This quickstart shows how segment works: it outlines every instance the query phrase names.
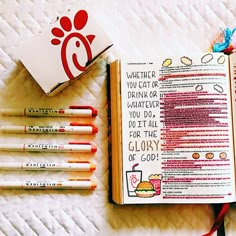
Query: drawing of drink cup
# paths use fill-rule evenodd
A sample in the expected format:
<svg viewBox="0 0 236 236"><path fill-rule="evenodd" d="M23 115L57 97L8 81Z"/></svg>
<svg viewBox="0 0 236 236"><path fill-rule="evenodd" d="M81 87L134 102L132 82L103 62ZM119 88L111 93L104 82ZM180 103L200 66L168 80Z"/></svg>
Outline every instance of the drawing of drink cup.
<svg viewBox="0 0 236 236"><path fill-rule="evenodd" d="M156 192L155 195L160 195L161 193L161 186L162 174L153 174L149 176L149 180L151 184L152 182L152 186L153 185Z"/></svg>
<svg viewBox="0 0 236 236"><path fill-rule="evenodd" d="M142 171L140 170L135 170L135 166L136 168L139 164L138 163L132 166L132 170L130 171L126 171L127 190L129 198L130 197L136 197L136 193L135 191L137 186L142 180Z"/></svg>

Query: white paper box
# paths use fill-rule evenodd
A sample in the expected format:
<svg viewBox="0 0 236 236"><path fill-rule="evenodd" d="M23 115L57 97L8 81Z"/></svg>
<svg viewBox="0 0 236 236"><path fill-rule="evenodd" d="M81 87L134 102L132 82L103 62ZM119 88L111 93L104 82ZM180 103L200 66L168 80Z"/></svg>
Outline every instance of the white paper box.
<svg viewBox="0 0 236 236"><path fill-rule="evenodd" d="M21 61L45 93L52 97L66 87L85 72L87 67L85 65L113 45L108 37L98 25L93 17L85 9L72 12L68 12L68 14L61 17L53 24L39 34L34 36L20 44L16 51L16 55Z"/></svg>

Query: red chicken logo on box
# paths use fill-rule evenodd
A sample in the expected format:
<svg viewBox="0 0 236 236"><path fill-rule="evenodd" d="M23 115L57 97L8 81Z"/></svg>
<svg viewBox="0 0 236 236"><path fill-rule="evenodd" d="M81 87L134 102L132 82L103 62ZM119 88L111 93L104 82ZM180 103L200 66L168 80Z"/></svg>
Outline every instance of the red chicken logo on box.
<svg viewBox="0 0 236 236"><path fill-rule="evenodd" d="M78 32L80 30L84 28L88 20L88 15L86 11L84 10L80 10L75 14L74 18L74 22L72 23L70 18L66 16L61 17L60 22L61 28L55 27L51 31L54 36L58 38L52 38L51 43L54 45L60 45L61 43L61 58L62 64L66 74L68 75L69 79L74 79L75 77L70 70L67 58L67 46L71 39L73 38L77 38L77 41L75 43L77 48L81 47L79 46L84 46L85 49L87 54L87 61L93 60L92 59L92 54L91 45L95 37L95 35L87 35L85 36ZM75 67L80 71L84 71L86 67L85 64L80 63L76 53L73 53L71 58Z"/></svg>
<svg viewBox="0 0 236 236"><path fill-rule="evenodd" d="M38 33L29 38L25 39L16 49L16 55L21 61L39 85L48 96L53 96L81 77L83 75L91 68L106 50L112 46L112 42L100 26L92 14L88 14L88 10L75 8L75 10L69 10L65 13L56 21Z"/></svg>

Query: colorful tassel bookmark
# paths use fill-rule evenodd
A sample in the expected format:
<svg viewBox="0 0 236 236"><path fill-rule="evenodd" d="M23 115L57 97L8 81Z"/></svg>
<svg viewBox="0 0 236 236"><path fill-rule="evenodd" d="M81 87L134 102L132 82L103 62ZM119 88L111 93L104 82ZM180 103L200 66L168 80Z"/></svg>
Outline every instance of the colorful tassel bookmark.
<svg viewBox="0 0 236 236"><path fill-rule="evenodd" d="M215 52L223 52L227 54L229 54L233 52L233 50L236 50L236 28L235 28L231 30L230 28L227 28L221 31L213 42L210 48L210 51Z"/></svg>

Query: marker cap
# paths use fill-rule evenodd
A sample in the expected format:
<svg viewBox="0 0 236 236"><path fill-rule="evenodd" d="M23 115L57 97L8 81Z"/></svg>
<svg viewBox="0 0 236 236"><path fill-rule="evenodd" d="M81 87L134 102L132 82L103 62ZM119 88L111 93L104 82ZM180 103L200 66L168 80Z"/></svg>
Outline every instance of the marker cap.
<svg viewBox="0 0 236 236"><path fill-rule="evenodd" d="M97 116L98 113L96 109L91 106L79 106L73 105L68 107L71 109L90 109L92 112L92 116L94 116L92 117Z"/></svg>
<svg viewBox="0 0 236 236"><path fill-rule="evenodd" d="M90 145L91 147L91 152L96 152L97 151L97 147L96 144L88 142L69 142L69 144L74 145Z"/></svg>
<svg viewBox="0 0 236 236"><path fill-rule="evenodd" d="M69 144L74 145L90 145L91 147L91 152L96 152L97 150L97 148L95 144L94 143L86 142L69 142Z"/></svg>
<svg viewBox="0 0 236 236"><path fill-rule="evenodd" d="M90 164L90 171L92 171L96 170L96 164L92 163L94 162L79 160L68 160L68 163L85 163Z"/></svg>
<svg viewBox="0 0 236 236"><path fill-rule="evenodd" d="M80 123L76 122L72 122L71 121L70 126L91 126L92 128L92 134L94 134L98 132L98 128L93 124Z"/></svg>
<svg viewBox="0 0 236 236"><path fill-rule="evenodd" d="M90 163L89 161L85 161L81 160L83 161L77 160L68 160L68 163Z"/></svg>
<svg viewBox="0 0 236 236"><path fill-rule="evenodd" d="M94 190L97 186L96 182L94 180L90 179L84 179L74 178L70 178L69 181L91 181L91 188L90 186L91 190Z"/></svg>

